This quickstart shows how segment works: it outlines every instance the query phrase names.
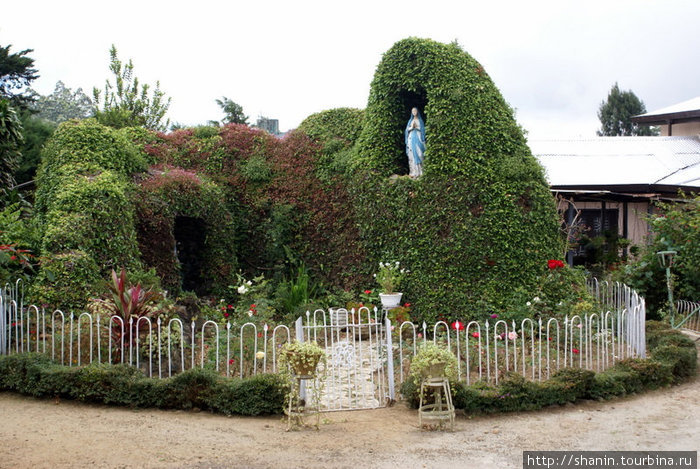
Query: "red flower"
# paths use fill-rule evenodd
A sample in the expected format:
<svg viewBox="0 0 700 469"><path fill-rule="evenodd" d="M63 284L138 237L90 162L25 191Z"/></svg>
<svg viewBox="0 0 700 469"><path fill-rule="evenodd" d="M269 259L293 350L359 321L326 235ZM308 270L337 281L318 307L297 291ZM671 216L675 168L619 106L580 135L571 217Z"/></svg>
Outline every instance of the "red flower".
<svg viewBox="0 0 700 469"><path fill-rule="evenodd" d="M452 325L453 329L458 330L463 330L464 328L464 324L457 320L458 321L453 322Z"/></svg>
<svg viewBox="0 0 700 469"><path fill-rule="evenodd" d="M11 255L13 256L10 256L11 261L12 260L16 260L16 256L15 255Z"/></svg>
<svg viewBox="0 0 700 469"><path fill-rule="evenodd" d="M262 332L258 332L257 336L260 338L264 337L263 336L263 333Z"/></svg>
<svg viewBox="0 0 700 469"><path fill-rule="evenodd" d="M229 309L233 309L233 306L230 304L228 304L226 308Z"/></svg>
<svg viewBox="0 0 700 469"><path fill-rule="evenodd" d="M473 338L479 338L480 336L478 332L475 332L471 334Z"/></svg>
<svg viewBox="0 0 700 469"><path fill-rule="evenodd" d="M572 351L575 354L579 354L579 350L577 348L573 348Z"/></svg>
<svg viewBox="0 0 700 469"><path fill-rule="evenodd" d="M230 317L229 316L229 313L226 312L222 315L226 318Z"/></svg>
<svg viewBox="0 0 700 469"><path fill-rule="evenodd" d="M406 303L405 302L404 307L407 308L411 307L411 303Z"/></svg>
<svg viewBox="0 0 700 469"><path fill-rule="evenodd" d="M251 304L250 307L251 309L255 309L256 308L256 304Z"/></svg>
<svg viewBox="0 0 700 469"><path fill-rule="evenodd" d="M229 365L233 365L235 362L235 358L234 360L233 358L229 360Z"/></svg>
<svg viewBox="0 0 700 469"><path fill-rule="evenodd" d="M560 260L559 260L552 259L548 260L548 269L553 270L557 268L562 268L565 266L564 262Z"/></svg>
<svg viewBox="0 0 700 469"><path fill-rule="evenodd" d="M365 290L364 293L368 295L372 293L372 291L370 290Z"/></svg>

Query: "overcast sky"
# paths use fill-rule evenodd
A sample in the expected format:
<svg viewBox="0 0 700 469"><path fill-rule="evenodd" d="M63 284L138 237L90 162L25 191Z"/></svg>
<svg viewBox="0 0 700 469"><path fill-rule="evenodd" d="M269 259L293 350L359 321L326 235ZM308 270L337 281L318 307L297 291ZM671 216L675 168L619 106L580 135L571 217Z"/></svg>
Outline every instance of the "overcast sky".
<svg viewBox="0 0 700 469"><path fill-rule="evenodd" d="M173 99L168 115L172 121L192 126L223 117L214 99L225 96L241 104L253 123L258 115L279 119L282 131L295 127L311 113L336 107L365 107L373 74L384 52L403 37L416 36L447 42L455 41L480 62L517 113L516 118L533 139L574 136L594 136L599 123L595 113L615 81L624 90L633 90L650 111L700 96L700 0L477 1L291 0L167 1L28 1L5 2L0 19L0 45L12 44L14 52L30 47L41 77L33 85L40 94L49 94L59 79L73 89L80 87L90 95L94 85L102 88L108 76L109 46L115 43L121 59L133 59L135 75L148 84L160 80L162 90Z"/></svg>

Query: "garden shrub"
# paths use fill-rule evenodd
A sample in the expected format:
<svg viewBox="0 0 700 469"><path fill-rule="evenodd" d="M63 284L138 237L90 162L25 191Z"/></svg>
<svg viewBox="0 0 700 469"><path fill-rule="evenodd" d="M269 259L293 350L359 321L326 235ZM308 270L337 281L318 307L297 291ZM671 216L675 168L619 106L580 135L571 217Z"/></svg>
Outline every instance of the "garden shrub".
<svg viewBox="0 0 700 469"><path fill-rule="evenodd" d="M660 362L651 360L635 358L629 358L619 362L615 365L615 369L625 371L634 372L637 376L642 387L646 389L652 389L670 384L673 380L672 371L669 367Z"/></svg>
<svg viewBox="0 0 700 469"><path fill-rule="evenodd" d="M135 270L140 268L137 248L133 204L130 199L133 186L129 176L146 168L145 156L126 138L133 136L124 130L119 131L103 126L92 119L78 121L68 121L61 124L44 147L41 164L37 173L36 205L42 229L42 269L33 287L40 296L33 300L59 308L83 308L98 278L104 278L112 268L124 267ZM73 264L71 257L80 261Z"/></svg>
<svg viewBox="0 0 700 469"><path fill-rule="evenodd" d="M282 413L288 388L283 378L275 374L263 374L244 379L225 378L210 370L192 369L170 378L159 379L146 377L139 369L126 365L94 364L78 367L69 367L56 364L44 355L35 353L23 353L14 355L0 356L0 391L14 391L38 397L59 397L81 401L137 407L153 407L183 409L207 409L229 415L235 414L246 415L277 414Z"/></svg>
<svg viewBox="0 0 700 469"><path fill-rule="evenodd" d="M656 335L659 339L655 339L647 346L652 358L629 358L619 361L612 367L599 373L577 368L565 368L557 372L549 379L540 382L527 380L519 374L511 372L502 375L498 385L492 385L479 381L467 387L464 382L453 383L453 400L455 407L470 413L487 413L538 409L546 406L567 404L582 399L608 399L681 382L695 374L697 365L697 352L695 344L680 332L672 329L666 324L649 320L647 337ZM418 407L420 383L410 378L401 383L400 392L411 407ZM666 341L671 345L660 343Z"/></svg>
<svg viewBox="0 0 700 469"><path fill-rule="evenodd" d="M216 412L228 415L236 414L243 415L254 415L281 414L284 409L284 403L289 391L287 383L283 378L275 374L260 374L244 380L236 379L219 380L214 389L211 396L207 401L207 407Z"/></svg>
<svg viewBox="0 0 700 469"><path fill-rule="evenodd" d="M645 298L649 317L664 317L668 311L665 269L659 264L657 252L671 250L677 251L672 270L675 294L676 299L697 300L700 296L700 260L700 245L697 241L700 237L700 194L687 195L679 194L680 203L656 203L660 213L648 218L653 235L650 244L643 246L638 259L625 265L618 274L620 279L636 290Z"/></svg>
<svg viewBox="0 0 700 469"><path fill-rule="evenodd" d="M455 44L447 45L428 40L411 38L397 42L384 56L375 73L358 147L359 169L351 188L363 248L372 266L377 262L398 260L412 271L402 290L422 320L433 321L443 315L450 320L457 319L456 314L468 314L462 320L470 319L490 308L503 311L510 301L504 294L520 286L530 289L545 270L547 259L557 259L563 251L556 209L541 167L532 155L510 109L480 64ZM423 176L419 179L406 178L407 164L403 140L406 123L412 106L418 107L425 119L427 141Z"/></svg>
<svg viewBox="0 0 700 469"><path fill-rule="evenodd" d="M83 251L79 250L74 250L55 254L50 253L41 258L41 270L30 287L29 296L35 304L47 306L47 311L60 308L66 315L71 311L83 310L94 288L101 278L99 269L93 258Z"/></svg>
<svg viewBox="0 0 700 469"><path fill-rule="evenodd" d="M697 352L696 348L682 347L671 345L662 345L651 351L651 357L655 360L671 367L673 382L680 382L689 377L695 374L697 367Z"/></svg>

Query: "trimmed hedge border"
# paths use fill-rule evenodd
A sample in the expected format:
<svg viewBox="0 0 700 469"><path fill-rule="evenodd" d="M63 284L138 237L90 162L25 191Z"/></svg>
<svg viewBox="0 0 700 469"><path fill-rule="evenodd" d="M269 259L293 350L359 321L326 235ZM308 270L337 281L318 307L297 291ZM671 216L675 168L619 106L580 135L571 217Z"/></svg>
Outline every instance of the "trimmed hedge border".
<svg viewBox="0 0 700 469"><path fill-rule="evenodd" d="M453 384L453 399L455 407L469 413L491 413L540 409L547 406L571 403L581 399L603 400L680 383L695 375L697 368L697 349L694 341L663 323L656 321L647 321L647 344L650 358L645 359L629 358L621 361L611 368L600 373L576 368L567 368L560 370L549 379L541 382L526 381L520 374L510 372L495 386L479 383L467 386L460 382ZM412 380L406 380L401 387L401 393L415 409L418 405L418 388Z"/></svg>
<svg viewBox="0 0 700 469"><path fill-rule="evenodd" d="M171 378L159 379L148 378L136 368L126 365L93 364L81 367L68 367L57 364L43 354L25 353L0 357L0 391L12 391L37 397L59 397L87 402L136 407L153 407L167 409L201 409L228 415L255 415L282 414L289 389L284 379L276 374L263 374L244 379L222 377L214 371L199 369L188 370ZM606 371L600 373L574 368L561 369L551 378L542 382L530 382L517 373L507 373L497 387L479 383L468 386L460 383L454 384L454 406L469 413L491 413L540 409L547 406L571 403L581 399L608 399L680 383L695 375L697 368L697 352L695 342L682 334L657 321L647 321L647 342L650 355L648 359L625 359ZM401 392L414 409L418 404L418 389L411 379L402 383Z"/></svg>
<svg viewBox="0 0 700 469"><path fill-rule="evenodd" d="M0 357L0 391L13 391L37 397L58 397L87 402L136 407L153 407L165 409L201 409L223 414L254 415L282 414L288 387L283 378L276 374L261 374L247 379L225 378L210 370L198 369L189 370L169 378L159 379L149 378L136 368L126 365L93 364L81 367L68 367L56 364L44 355L36 353L25 353Z"/></svg>

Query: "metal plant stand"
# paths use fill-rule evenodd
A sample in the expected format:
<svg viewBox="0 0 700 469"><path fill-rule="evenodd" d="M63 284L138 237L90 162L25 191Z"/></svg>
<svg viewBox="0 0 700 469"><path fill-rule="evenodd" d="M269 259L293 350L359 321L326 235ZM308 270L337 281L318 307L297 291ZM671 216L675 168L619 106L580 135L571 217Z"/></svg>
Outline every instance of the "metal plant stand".
<svg viewBox="0 0 700 469"><path fill-rule="evenodd" d="M287 432L293 428L307 426L304 421L305 417L315 416L315 429L319 431L320 417L320 397L318 391L314 385L317 381L317 373L307 375L292 375L294 379L289 397L288 407L286 411L288 423ZM312 398L311 406L307 407L304 399L302 399L302 389L305 388L305 384L310 382L312 385L312 392L306 394L311 394Z"/></svg>
<svg viewBox="0 0 700 469"><path fill-rule="evenodd" d="M424 420L431 421L436 421L440 427L446 422L450 422L450 430L454 430L455 410L453 405L449 381L446 377L428 377L422 381L420 393L419 416L419 427L422 428ZM424 398L426 390L432 390L434 395L434 403L430 404L424 404Z"/></svg>

